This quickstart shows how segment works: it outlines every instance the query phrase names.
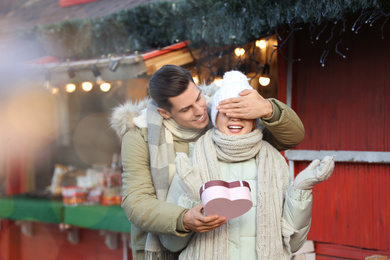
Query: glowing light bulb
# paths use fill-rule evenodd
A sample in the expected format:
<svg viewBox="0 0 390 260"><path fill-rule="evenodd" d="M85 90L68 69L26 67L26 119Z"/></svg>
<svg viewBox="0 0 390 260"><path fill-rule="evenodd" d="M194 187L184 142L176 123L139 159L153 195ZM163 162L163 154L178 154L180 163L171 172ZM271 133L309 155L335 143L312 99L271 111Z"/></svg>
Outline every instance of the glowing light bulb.
<svg viewBox="0 0 390 260"><path fill-rule="evenodd" d="M70 83L66 85L65 88L66 92L71 93L75 91L76 89L76 88L75 84Z"/></svg>
<svg viewBox="0 0 390 260"><path fill-rule="evenodd" d="M84 91L88 91L87 92L92 90L93 86L94 85L90 82L83 82L82 84L82 88Z"/></svg>
<svg viewBox="0 0 390 260"><path fill-rule="evenodd" d="M60 90L56 87L53 87L51 90L52 95L53 94L57 94L59 91Z"/></svg>
<svg viewBox="0 0 390 260"><path fill-rule="evenodd" d="M241 48L236 48L235 51L235 55L239 57L240 56L244 55L245 53L245 49Z"/></svg>
<svg viewBox="0 0 390 260"><path fill-rule="evenodd" d="M101 91L106 92L108 92L110 90L111 86L111 84L106 82L104 84L103 82L100 86Z"/></svg>
<svg viewBox="0 0 390 260"><path fill-rule="evenodd" d="M262 49L266 47L266 41L264 40L257 40L256 43L256 47L260 47L258 48Z"/></svg>
<svg viewBox="0 0 390 260"><path fill-rule="evenodd" d="M214 84L218 86L219 87L223 86L222 85L222 78L218 78L214 80Z"/></svg>
<svg viewBox="0 0 390 260"><path fill-rule="evenodd" d="M194 76L193 78L195 85L198 85L199 81L198 77Z"/></svg>
<svg viewBox="0 0 390 260"><path fill-rule="evenodd" d="M259 81L260 85L265 86L269 85L270 81L270 78L269 77L265 77L261 76L259 79Z"/></svg>

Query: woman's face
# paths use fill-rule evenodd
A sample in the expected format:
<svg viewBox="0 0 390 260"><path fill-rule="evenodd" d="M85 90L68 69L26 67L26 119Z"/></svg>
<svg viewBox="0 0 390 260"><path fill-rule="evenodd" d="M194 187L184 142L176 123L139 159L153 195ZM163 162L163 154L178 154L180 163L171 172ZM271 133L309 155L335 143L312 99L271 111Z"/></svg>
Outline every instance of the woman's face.
<svg viewBox="0 0 390 260"><path fill-rule="evenodd" d="M218 113L216 119L216 126L220 132L221 132L229 136L238 135L242 135L250 133L255 127L255 120L253 119L247 119L231 118L226 116L226 114L222 113Z"/></svg>

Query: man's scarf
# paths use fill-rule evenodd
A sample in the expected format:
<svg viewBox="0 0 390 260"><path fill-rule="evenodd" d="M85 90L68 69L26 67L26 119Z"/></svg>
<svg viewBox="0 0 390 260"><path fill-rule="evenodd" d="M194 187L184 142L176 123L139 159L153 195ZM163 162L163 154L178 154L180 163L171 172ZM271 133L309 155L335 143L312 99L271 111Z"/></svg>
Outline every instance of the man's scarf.
<svg viewBox="0 0 390 260"><path fill-rule="evenodd" d="M157 111L157 104L152 100L148 103L147 111L148 143L150 158L150 168L153 184L155 188L157 199L165 201L166 199L170 183L175 173L175 154L173 142L173 135L174 135L182 140L186 140L189 142L196 141L199 137L205 133L206 129L191 129L180 127L174 119L165 120ZM157 235L148 233L145 249L146 259L170 259L170 253L161 244Z"/></svg>

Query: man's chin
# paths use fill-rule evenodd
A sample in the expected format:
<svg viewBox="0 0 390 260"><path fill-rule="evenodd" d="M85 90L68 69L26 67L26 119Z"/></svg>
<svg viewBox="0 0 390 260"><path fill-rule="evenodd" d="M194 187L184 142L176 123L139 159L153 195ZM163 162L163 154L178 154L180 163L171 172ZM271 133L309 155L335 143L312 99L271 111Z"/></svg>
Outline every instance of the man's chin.
<svg viewBox="0 0 390 260"><path fill-rule="evenodd" d="M209 122L209 121L208 117L207 119L201 122L196 122L196 124L194 124L194 129L202 129L206 128Z"/></svg>

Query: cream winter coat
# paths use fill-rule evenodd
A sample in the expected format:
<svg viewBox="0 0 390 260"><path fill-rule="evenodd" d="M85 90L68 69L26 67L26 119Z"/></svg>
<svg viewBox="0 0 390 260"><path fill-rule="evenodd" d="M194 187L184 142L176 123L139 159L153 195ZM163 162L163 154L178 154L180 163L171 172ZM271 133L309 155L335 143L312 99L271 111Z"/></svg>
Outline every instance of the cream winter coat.
<svg viewBox="0 0 390 260"><path fill-rule="evenodd" d="M247 213L237 218L228 221L229 239L229 259L240 259L244 260L249 259L256 259L256 228L257 182L257 168L255 159L251 159L246 161L238 163L232 163L218 162L221 174L221 179L228 182L239 180L243 180L248 182L251 188L251 194L253 206ZM294 188L291 183L286 193L283 211L283 220L285 228L296 231L290 238L290 244L286 247L291 247L291 251L294 252L300 248L306 240L310 228L311 218L312 199L311 190L299 190ZM177 174L172 181L168 195L167 202L174 203L187 208L191 208L200 202L191 201L185 192L185 185ZM164 246L170 250L175 252L183 250L187 245L192 236L180 237L165 235L161 235L160 240ZM279 238L282 239L282 233Z"/></svg>

